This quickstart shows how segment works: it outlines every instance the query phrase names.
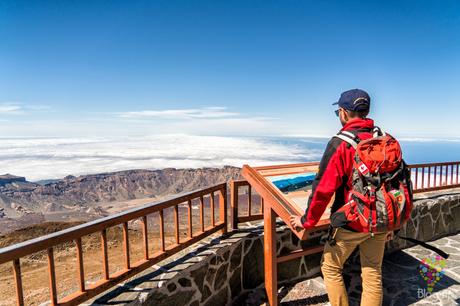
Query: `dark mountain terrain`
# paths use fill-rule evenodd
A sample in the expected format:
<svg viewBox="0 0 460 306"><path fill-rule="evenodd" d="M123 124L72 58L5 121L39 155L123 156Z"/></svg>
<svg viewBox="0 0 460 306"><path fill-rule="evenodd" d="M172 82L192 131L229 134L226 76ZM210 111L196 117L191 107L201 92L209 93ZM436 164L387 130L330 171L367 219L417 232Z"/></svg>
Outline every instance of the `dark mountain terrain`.
<svg viewBox="0 0 460 306"><path fill-rule="evenodd" d="M47 221L65 221L70 222L85 221L99 217L134 206L141 205L147 201L156 201L179 194L240 178L240 168L227 166L222 168L181 169L169 168L158 170L134 170L78 176L68 176L60 180L54 180L44 185L26 181L25 178L10 175L0 176L0 233Z"/></svg>

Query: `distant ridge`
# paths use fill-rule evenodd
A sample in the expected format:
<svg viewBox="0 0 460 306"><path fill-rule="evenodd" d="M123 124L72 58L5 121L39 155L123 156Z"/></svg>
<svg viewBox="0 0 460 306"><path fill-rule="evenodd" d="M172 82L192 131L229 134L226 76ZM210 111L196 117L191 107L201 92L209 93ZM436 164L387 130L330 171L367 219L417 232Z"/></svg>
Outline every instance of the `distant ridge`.
<svg viewBox="0 0 460 306"><path fill-rule="evenodd" d="M77 176L68 176L63 179L51 181L44 185L23 180L26 184L17 186L10 184L0 187L0 194L13 200L21 202L29 206L39 205L44 202L52 202L58 204L78 205L78 204L127 200L139 198L163 196L167 194L176 194L201 188L240 177L240 168L226 166L222 168L181 169L169 168L158 170L132 170Z"/></svg>
<svg viewBox="0 0 460 306"><path fill-rule="evenodd" d="M9 184L15 182L26 182L26 181L25 177L17 176L9 174L3 174L5 175L0 175L0 186L5 186L3 185Z"/></svg>
<svg viewBox="0 0 460 306"><path fill-rule="evenodd" d="M240 178L240 168L227 166L221 168L214 168L182 169L168 168L160 170L133 170L77 176L68 176L59 180L52 180L44 184L28 182L23 177L11 177L22 181L12 181L0 186L0 232L18 228L46 221L81 221L92 219L126 209L129 201L137 199L147 199L128 205L141 205L150 199L156 201L183 193Z"/></svg>

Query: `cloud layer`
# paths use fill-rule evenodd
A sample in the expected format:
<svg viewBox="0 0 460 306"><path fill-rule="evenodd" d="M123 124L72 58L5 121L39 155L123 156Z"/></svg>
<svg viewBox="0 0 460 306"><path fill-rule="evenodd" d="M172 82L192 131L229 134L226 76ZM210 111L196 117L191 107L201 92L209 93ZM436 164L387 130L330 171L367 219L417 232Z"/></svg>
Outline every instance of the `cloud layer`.
<svg viewBox="0 0 460 306"><path fill-rule="evenodd" d="M226 111L226 107L206 107L202 108L182 109L157 110L153 110L135 111L125 112L119 113L119 117L124 118L149 118L172 119L208 119L225 118L234 117L240 115L239 113Z"/></svg>
<svg viewBox="0 0 460 306"><path fill-rule="evenodd" d="M28 105L20 103L14 102L1 102L0 105L0 115L6 116L10 115L25 114L29 112L46 111L52 110L50 109L52 108L46 105Z"/></svg>
<svg viewBox="0 0 460 306"><path fill-rule="evenodd" d="M21 105L20 105L16 103L0 103L0 115L16 114L20 112L22 109Z"/></svg>
<svg viewBox="0 0 460 306"><path fill-rule="evenodd" d="M30 180L37 180L63 177L70 174L74 175L132 169L158 169L168 167L184 168L213 167L220 167L226 165L241 166L246 163L254 165L260 165L318 160L322 155L321 145L305 142L300 144L265 138L202 136L178 135L160 135L156 136L107 138L32 138L0 139L0 168L2 173L9 173L25 176Z"/></svg>
<svg viewBox="0 0 460 306"><path fill-rule="evenodd" d="M160 169L168 167L183 168L216 167L231 165L240 167L244 164L261 165L316 161L320 160L328 139L316 137L262 137L198 136L179 134L127 137L46 138L0 138L0 174L8 173L25 176L30 180L61 178L70 174L75 175L134 169ZM460 142L402 140L404 158L409 163L437 162L458 160L458 152L460 152Z"/></svg>

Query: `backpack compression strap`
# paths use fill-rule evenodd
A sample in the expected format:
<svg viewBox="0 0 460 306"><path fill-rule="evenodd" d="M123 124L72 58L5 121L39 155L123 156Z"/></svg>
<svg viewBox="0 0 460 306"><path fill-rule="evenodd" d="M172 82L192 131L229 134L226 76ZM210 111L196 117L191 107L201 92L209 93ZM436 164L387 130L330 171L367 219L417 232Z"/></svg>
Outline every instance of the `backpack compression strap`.
<svg viewBox="0 0 460 306"><path fill-rule="evenodd" d="M347 131L340 131L338 134L333 136L334 137L338 138L348 143L355 149L356 149L359 142L359 138L352 133Z"/></svg>
<svg viewBox="0 0 460 306"><path fill-rule="evenodd" d="M425 248L433 251L445 259L449 258L449 254L446 253L438 248L431 245L427 243L413 238L400 236L396 233L395 232L395 236L421 246Z"/></svg>

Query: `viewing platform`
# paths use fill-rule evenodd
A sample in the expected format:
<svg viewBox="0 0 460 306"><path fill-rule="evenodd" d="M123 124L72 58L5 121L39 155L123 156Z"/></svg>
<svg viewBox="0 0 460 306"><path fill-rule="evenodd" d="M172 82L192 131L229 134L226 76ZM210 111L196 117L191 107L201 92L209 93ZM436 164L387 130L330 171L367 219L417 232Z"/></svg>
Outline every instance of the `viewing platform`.
<svg viewBox="0 0 460 306"><path fill-rule="evenodd" d="M241 225L239 229L223 237L209 238L171 258L160 266L152 267L133 279L91 301L84 305L245 305L268 305L264 285L263 244L263 225L259 222L252 222ZM384 305L456 305L460 300L460 223L454 221L460 219L460 188L443 191L435 191L428 194L419 194L417 198L414 219L402 235L405 235L427 241L450 254L443 269L444 276L435 284L432 294L427 291L427 282L420 276L420 265L422 260L435 257L435 253L397 238L388 244L383 266L384 298ZM278 268L279 279L278 296L281 305L327 305L327 296L320 273L319 264L322 253L317 253L295 260L279 263ZM344 278L348 289L351 305L359 305L361 288L359 255L356 251L351 257L344 270ZM305 242L301 241L280 221L277 227L277 247L279 256L288 251L318 245L318 238Z"/></svg>
<svg viewBox="0 0 460 306"><path fill-rule="evenodd" d="M219 184L162 202L147 205L8 247L0 249L0 264L11 263L11 301L21 305L30 305L31 298L24 294L23 279L26 275L22 273L24 262L34 254L39 253L46 259L47 267L42 286L48 288L50 305L220 305L260 305L267 302L265 291L264 242L263 211L267 204L246 180ZM384 305L434 304L441 305L454 305L460 303L460 221L460 205L459 162L411 165L416 196L412 217L401 231L401 235L432 242L450 255L442 269L443 274L430 292L421 272L421 263L434 259L436 254L397 238L388 243L383 267L384 287ZM322 252L321 237L326 233L324 229L313 232L307 240L302 240L280 220L276 220L275 242L278 283L278 299L282 305L324 305L327 299L320 275L319 264ZM350 259L343 275L349 289L350 302L355 305L360 299L360 269L356 253ZM68 280L76 280L74 287L68 285L64 276L56 276L64 256L71 257L73 270L67 272ZM101 264L94 268L85 263L97 257ZM92 242L91 248L87 244L89 237ZM114 227L120 231L113 233Z"/></svg>

